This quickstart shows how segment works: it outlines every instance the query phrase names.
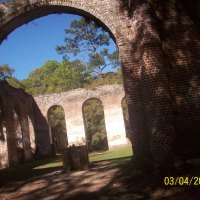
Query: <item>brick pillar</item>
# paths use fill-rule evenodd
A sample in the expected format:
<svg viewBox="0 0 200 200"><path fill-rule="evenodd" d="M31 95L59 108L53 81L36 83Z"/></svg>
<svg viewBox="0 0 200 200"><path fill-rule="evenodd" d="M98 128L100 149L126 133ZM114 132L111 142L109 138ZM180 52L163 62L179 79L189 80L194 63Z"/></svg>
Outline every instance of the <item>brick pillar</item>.
<svg viewBox="0 0 200 200"><path fill-rule="evenodd" d="M150 8L146 7L143 11L142 15L143 17L143 36L141 40L140 46L141 64L141 87L142 95L141 97L144 104L147 127L148 133L151 156L154 162L161 163L159 165L172 164L174 159L176 159L175 150L175 137L174 120L174 116L171 95L169 85L169 81L167 77L166 69L166 65L161 42L157 29L157 25L156 20L152 17Z"/></svg>
<svg viewBox="0 0 200 200"><path fill-rule="evenodd" d="M175 140L175 133L173 121L174 120L172 104L168 82L165 71L164 67L165 67L164 57L162 53L162 49L160 44L151 43L153 44L144 45L142 57L144 64L142 68L142 74L143 90L142 88L143 95L143 99L146 117L147 127L148 125L149 142L151 154L153 161L162 162L166 162L168 163L173 160L173 156L175 158L174 150Z"/></svg>
<svg viewBox="0 0 200 200"><path fill-rule="evenodd" d="M44 157L51 156L53 155L52 148L50 141L51 141L49 133L49 127L47 119L45 117L46 113L44 111L43 114L34 100L32 102L33 116L30 115L32 122L34 121L35 140L36 144L36 153L38 157Z"/></svg>
<svg viewBox="0 0 200 200"><path fill-rule="evenodd" d="M24 155L24 160L25 162L28 161L32 160L33 156L31 148L30 136L29 127L28 116L26 115L22 112L21 124L22 136L23 145Z"/></svg>
<svg viewBox="0 0 200 200"><path fill-rule="evenodd" d="M7 168L9 166L8 153L7 138L6 132L6 128L0 123L0 169L5 168Z"/></svg>
<svg viewBox="0 0 200 200"><path fill-rule="evenodd" d="M8 103L7 106L5 106L6 111L5 116L5 123L7 134L7 140L8 152L9 166L13 166L18 164L19 163L18 159L17 148L17 138L16 127L16 123L17 123L15 118L14 117L14 113L11 106Z"/></svg>
<svg viewBox="0 0 200 200"><path fill-rule="evenodd" d="M6 132L6 128L4 126L4 121L5 123L4 116L4 112L5 112L3 108L3 103L1 97L0 98L0 169L3 168L5 168L9 166L8 159L7 138Z"/></svg>
<svg viewBox="0 0 200 200"><path fill-rule="evenodd" d="M143 102L141 99L142 96L141 91L141 86L142 82L141 77L141 66L137 59L134 57L134 53L132 45L129 41L123 38L119 38L118 41L119 53L121 61L122 72L123 76L124 86L128 108L130 127L133 140L132 142L133 148L133 153L134 157L139 163L147 165L148 161L149 163L150 155L149 148L148 133L146 125L146 120Z"/></svg>
<svg viewBox="0 0 200 200"><path fill-rule="evenodd" d="M106 98L102 99L103 106L104 110L104 114L106 130L107 134L108 142L109 149L112 149L114 146L126 144L127 143L126 136L124 121L123 117L123 113L121 103L121 101L123 97L119 97L118 95L114 95L112 96L108 96L108 98Z"/></svg>
<svg viewBox="0 0 200 200"><path fill-rule="evenodd" d="M175 146L175 133L173 121L174 118L173 113L172 101L170 93L169 85L165 70L166 66L161 43L157 29L156 21L152 18L150 9L145 3L137 6L136 10L135 21L139 20L138 23L133 23L134 30L129 37L130 38L122 36L117 40L122 64L122 71L124 78L124 83L130 119L130 123L133 136L133 150L135 158L141 163L145 164L149 161L158 162L162 167L167 163L173 163L173 157L175 157L174 144Z"/></svg>
<svg viewBox="0 0 200 200"><path fill-rule="evenodd" d="M15 109L17 108L14 108L13 116L14 118L14 123L16 135L17 148L18 161L21 163L25 162L24 161L25 155L24 149L23 138L22 132L21 119L21 113L18 112L19 110L16 111Z"/></svg>
<svg viewBox="0 0 200 200"><path fill-rule="evenodd" d="M86 140L85 139L85 133L83 117L82 108L82 102L80 99L80 102L69 102L64 108L66 124L67 133L68 141L68 145L73 145L73 144L77 145L81 145L85 144Z"/></svg>
<svg viewBox="0 0 200 200"><path fill-rule="evenodd" d="M30 117L28 116L29 131L30 139L30 144L32 153L34 154L36 149L35 136L34 128L33 123Z"/></svg>

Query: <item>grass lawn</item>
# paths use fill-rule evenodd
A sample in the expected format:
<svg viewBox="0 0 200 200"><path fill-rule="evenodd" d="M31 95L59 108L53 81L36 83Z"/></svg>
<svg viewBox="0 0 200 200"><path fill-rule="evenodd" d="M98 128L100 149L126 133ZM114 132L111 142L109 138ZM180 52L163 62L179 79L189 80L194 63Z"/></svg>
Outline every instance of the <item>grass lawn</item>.
<svg viewBox="0 0 200 200"><path fill-rule="evenodd" d="M132 147L130 146L128 147L124 147L119 149L107 151L99 153L93 153L89 154L89 161L91 162L105 160L113 159L118 158L131 156L133 155L132 151Z"/></svg>
<svg viewBox="0 0 200 200"><path fill-rule="evenodd" d="M57 157L48 159L37 160L30 163L29 163L11 168L0 170L0 186L5 184L6 182L17 181L25 180L29 178L41 175L59 170L62 170L62 165L61 158L62 157L58 156ZM91 153L89 156L89 161L91 162L105 160L123 157L127 157L132 155L132 148L130 147L124 147L119 149L98 153ZM116 165L123 164L123 162L127 162L127 159L117 161L116 159L115 164Z"/></svg>

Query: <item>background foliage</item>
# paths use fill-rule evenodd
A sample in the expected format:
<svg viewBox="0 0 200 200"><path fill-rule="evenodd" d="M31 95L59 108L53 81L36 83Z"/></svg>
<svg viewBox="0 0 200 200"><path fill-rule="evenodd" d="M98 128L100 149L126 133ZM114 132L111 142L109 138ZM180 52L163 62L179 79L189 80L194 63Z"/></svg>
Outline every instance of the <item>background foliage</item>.
<svg viewBox="0 0 200 200"><path fill-rule="evenodd" d="M50 108L48 112L48 119L50 123L50 125L52 137L54 148L56 153L61 153L62 149L64 149L68 144L67 135L65 119L64 111L63 111L62 107L58 106L54 106Z"/></svg>
<svg viewBox="0 0 200 200"><path fill-rule="evenodd" d="M100 100L96 99L90 99L86 101L83 106L83 112L85 127L86 135L86 139L88 147L89 152L96 151L100 151L107 150L108 148L108 144L106 131L104 117L104 113L102 104Z"/></svg>

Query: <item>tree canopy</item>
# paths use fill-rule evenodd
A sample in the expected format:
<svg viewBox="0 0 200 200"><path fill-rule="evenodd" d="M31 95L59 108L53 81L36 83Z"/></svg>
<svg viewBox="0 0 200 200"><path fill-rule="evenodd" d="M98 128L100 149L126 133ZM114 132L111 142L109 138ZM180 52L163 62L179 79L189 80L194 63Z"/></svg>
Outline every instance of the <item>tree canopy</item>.
<svg viewBox="0 0 200 200"><path fill-rule="evenodd" d="M66 60L63 60L60 64L59 62L50 60L46 62L43 66L31 72L28 78L22 81L22 83L25 87L26 91L32 94L53 93L65 91L77 88L83 86L85 78L84 66L81 62L76 60L72 62L70 62Z"/></svg>
<svg viewBox="0 0 200 200"><path fill-rule="evenodd" d="M57 45L56 50L59 54L63 55L64 59L68 59L70 55L77 56L81 57L85 64L87 72L96 76L100 79L102 79L103 72L105 68L111 67L112 68L119 68L119 58L117 50L110 53L108 47L110 43L110 37L106 31L92 20L83 17L79 20L73 20L70 25L70 28L66 29L65 30L66 35L64 39L64 45L58 46Z"/></svg>
<svg viewBox="0 0 200 200"><path fill-rule="evenodd" d="M8 66L10 65L4 64L2 65L0 65L0 80L3 81L1 80L6 80L12 77L12 74L16 71L12 68Z"/></svg>
<svg viewBox="0 0 200 200"><path fill-rule="evenodd" d="M35 95L49 93L57 93L74 89L79 88L91 88L96 87L107 84L116 84L122 83L122 75L120 69L116 72L112 72L102 75L102 79L101 81L95 77L91 76L91 74L87 72L86 67L81 61L77 60L72 61L64 60L62 62L58 62L53 60L49 60L41 67L36 69L30 73L27 79L20 81L13 77L9 78L8 81L11 85L18 88L20 87L24 89L29 93Z"/></svg>

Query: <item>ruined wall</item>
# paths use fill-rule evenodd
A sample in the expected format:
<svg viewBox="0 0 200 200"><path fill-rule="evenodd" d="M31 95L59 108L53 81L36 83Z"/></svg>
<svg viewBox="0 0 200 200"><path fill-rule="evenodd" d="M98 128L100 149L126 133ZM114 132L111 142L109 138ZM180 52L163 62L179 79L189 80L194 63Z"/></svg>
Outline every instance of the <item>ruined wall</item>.
<svg viewBox="0 0 200 200"><path fill-rule="evenodd" d="M124 85L129 111L130 121L134 142L134 155L137 160L146 164L148 161L160 163L164 166L177 159L186 159L199 156L200 148L198 144L200 140L200 131L199 122L200 110L199 103L200 99L199 94L199 54L200 50L199 19L199 0L171 0L167 1L159 0L101 0L81 0L79 1L71 0L28 1L21 1L0 4L0 11L1 15L0 26L0 41L3 41L8 34L17 27L35 18L46 15L50 13L63 12L81 14L96 20L108 30L116 41L119 50L124 80Z"/></svg>
<svg viewBox="0 0 200 200"><path fill-rule="evenodd" d="M102 103L104 111L105 123L107 133L109 148L117 145L126 144L127 142L124 123L121 103L124 96L124 91L122 85L108 85L92 89L78 89L67 92L65 92L58 94L41 95L34 98L37 104L44 116L48 119L48 111L52 106L59 105L64 109L66 124L68 141L69 145L76 144L85 144L85 134L83 114L83 106L84 102L91 98L99 99Z"/></svg>
<svg viewBox="0 0 200 200"><path fill-rule="evenodd" d="M45 129L45 125L44 121L40 120L40 124L37 120L41 118L41 112L37 110L37 105L36 105L32 96L26 93L21 89L17 89L11 86L5 81L0 83L0 112L1 116L0 125L0 168L16 165L22 163L27 162L33 159L35 155L38 156L45 156L50 155L50 146L48 130L48 125L46 122L47 129Z"/></svg>
<svg viewBox="0 0 200 200"><path fill-rule="evenodd" d="M101 101L104 109L104 115L109 147L111 148L117 145L127 144L121 103L124 96L124 91L122 85L111 85L95 88L90 90L84 89L78 89L71 91L58 94L41 95L33 98L33 97L22 90L12 87L5 81L0 83L0 164L0 168L16 165L33 160L35 158L43 157L52 155L52 139L49 131L48 116L47 117L48 111L53 105L58 105L63 107L65 115L68 139L69 145L76 144L74 145L85 144L85 134L83 114L83 108L84 102L91 98L96 98Z"/></svg>

